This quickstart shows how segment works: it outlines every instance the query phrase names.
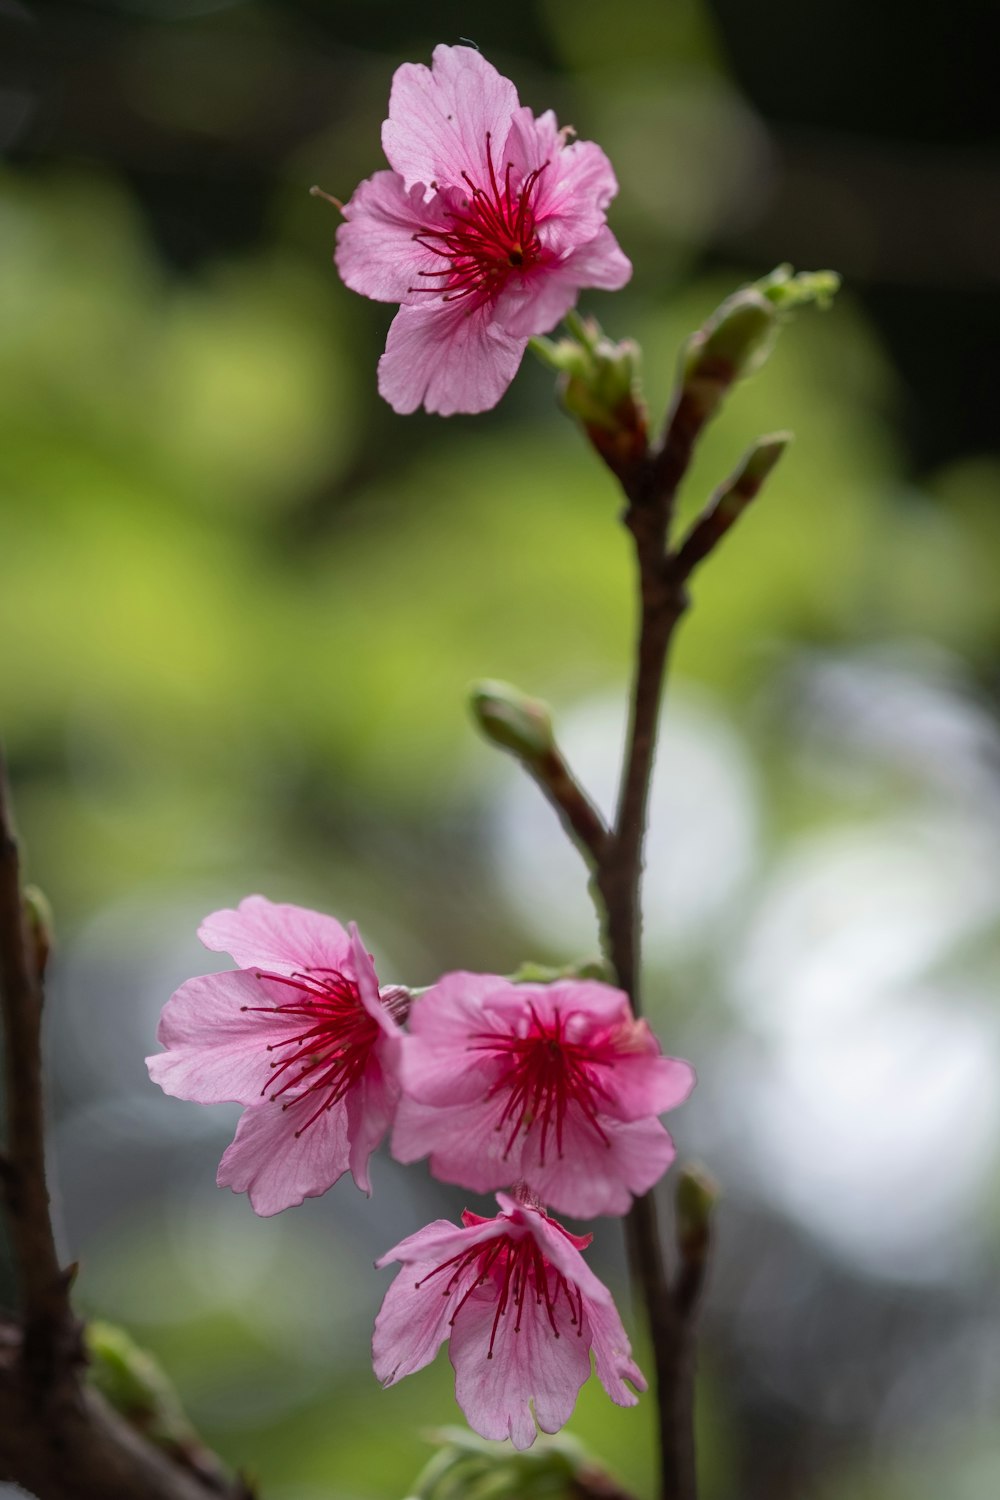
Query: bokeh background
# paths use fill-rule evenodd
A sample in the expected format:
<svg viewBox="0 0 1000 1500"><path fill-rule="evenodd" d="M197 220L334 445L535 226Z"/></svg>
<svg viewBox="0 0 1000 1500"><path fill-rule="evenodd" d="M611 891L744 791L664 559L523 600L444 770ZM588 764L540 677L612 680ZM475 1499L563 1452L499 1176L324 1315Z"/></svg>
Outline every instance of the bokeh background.
<svg viewBox="0 0 1000 1500"><path fill-rule="evenodd" d="M696 1061L701 1086L673 1124L682 1154L706 1163L724 1188L702 1346L701 1434L705 1500L982 1500L1000 1490L1000 1313L995 1296L1000 1150L1000 494L996 430L1000 173L988 4L885 6L733 0L549 0L492 7L390 0L0 0L0 716L33 876L55 903L60 940L48 1011L53 1166L66 1253L81 1262L79 1300L163 1357L208 1441L258 1477L267 1500L394 1500L427 1456L425 1429L455 1418L447 1361L382 1394L368 1365L369 1325L389 1275L370 1269L376 1254L465 1197L380 1157L369 1202L349 1184L268 1222L213 1182L238 1111L184 1105L153 1090L143 1069L161 1003L183 978L214 966L193 937L198 918L254 889L357 919L385 978L422 984L454 966L509 971L524 957L560 962L595 949L584 884L547 808L469 729L463 694L473 677L502 676L554 702L568 753L600 797L610 796L631 630L629 560L613 486L553 402L547 372L527 364L497 411L480 419L396 418L376 397L374 367L392 311L348 294L330 266L335 211L306 195L313 181L342 196L381 164L378 136L393 67L468 36L518 84L522 99L603 142L621 177L612 222L637 271L623 295L582 299L613 334L642 340L652 410L665 407L679 342L729 289L782 261L839 268L847 285L832 314L802 316L710 433L685 494L691 509L759 432L791 426L798 439L757 507L699 579L677 650L656 793L646 908L650 1009L667 1047ZM590 1382L571 1426L640 1495L652 1491L652 1411L617 1411ZM617 1223L599 1223L593 1257L628 1305Z"/></svg>

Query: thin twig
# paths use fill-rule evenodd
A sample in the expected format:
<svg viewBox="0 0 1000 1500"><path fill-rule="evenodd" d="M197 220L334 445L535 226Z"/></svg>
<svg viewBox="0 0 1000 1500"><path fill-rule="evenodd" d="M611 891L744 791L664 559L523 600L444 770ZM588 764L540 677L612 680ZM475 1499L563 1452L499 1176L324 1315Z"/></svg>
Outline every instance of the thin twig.
<svg viewBox="0 0 1000 1500"><path fill-rule="evenodd" d="M759 440L743 459L735 472L714 494L704 512L696 521L667 565L670 577L679 583L688 579L695 567L707 557L757 495L791 440L789 433L777 433Z"/></svg>
<svg viewBox="0 0 1000 1500"><path fill-rule="evenodd" d="M590 868L596 870L604 857L610 835L602 815L573 774L558 750L554 749L536 760L523 759L523 764L555 811L572 841L576 844Z"/></svg>
<svg viewBox="0 0 1000 1500"><path fill-rule="evenodd" d="M68 1279L60 1263L51 1224L45 1166L41 1046L42 988L35 957L36 944L27 930L21 890L19 852L13 826L4 763L0 755L0 997L5 1037L7 1139L5 1185L10 1230L24 1330L22 1358L33 1382L42 1390L51 1382L62 1360L78 1345L77 1327L68 1296Z"/></svg>

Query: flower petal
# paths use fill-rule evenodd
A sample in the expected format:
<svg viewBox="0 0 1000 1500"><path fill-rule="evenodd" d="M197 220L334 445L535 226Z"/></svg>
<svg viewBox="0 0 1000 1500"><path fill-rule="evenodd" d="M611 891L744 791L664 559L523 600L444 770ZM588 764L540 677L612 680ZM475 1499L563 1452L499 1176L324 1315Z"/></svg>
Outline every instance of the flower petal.
<svg viewBox="0 0 1000 1500"><path fill-rule="evenodd" d="M372 1344L373 1365L376 1376L386 1388L430 1363L449 1333L449 1323L454 1299L441 1296L437 1288L417 1285L421 1280L432 1273L439 1261L426 1261L406 1264L388 1289L375 1322Z"/></svg>
<svg viewBox="0 0 1000 1500"><path fill-rule="evenodd" d="M521 179L532 171L540 171L533 201L535 223L545 247L562 254L591 240L605 223L606 210L619 189L609 158L594 141L567 141L550 110L535 120L531 110L524 106L515 114L502 161L514 163L515 177Z"/></svg>
<svg viewBox="0 0 1000 1500"><path fill-rule="evenodd" d="M549 332L576 302L581 289L615 290L625 285L632 273L631 263L622 253L612 232L605 226L596 233L593 239L573 250L559 261L544 261L517 282L512 281L498 299L494 316L508 334L527 337Z"/></svg>
<svg viewBox="0 0 1000 1500"><path fill-rule="evenodd" d="M422 64L403 64L394 75L389 104L389 116L382 127L382 145L391 166L402 176L407 189L418 183L430 188L439 185L461 186L466 172L479 187L488 182L487 136L491 137L495 153L505 143L519 101L513 82L505 78L473 47L439 45L434 49L432 69Z"/></svg>
<svg viewBox="0 0 1000 1500"><path fill-rule="evenodd" d="M226 909L211 914L200 926L198 934L206 948L229 953L239 968L260 968L288 974L310 967L341 969L349 962L351 941L342 925L332 917L290 904L277 904L258 894L244 899L236 910Z"/></svg>
<svg viewBox="0 0 1000 1500"><path fill-rule="evenodd" d="M470 306L472 298L457 298L450 302L400 308L389 330L386 349L378 365L378 389L397 413L413 413L422 403L428 411L445 415L480 412L495 406L511 382L523 356L528 337L512 337L494 322L488 305Z"/></svg>
<svg viewBox="0 0 1000 1500"><path fill-rule="evenodd" d="M585 1327L590 1336L595 1357L595 1365L598 1376L607 1393L615 1403L621 1406L637 1405L637 1395L624 1384L626 1380L639 1392L647 1390L647 1382L632 1357L631 1347L614 1303L609 1298L608 1302L586 1301L584 1307Z"/></svg>
<svg viewBox="0 0 1000 1500"><path fill-rule="evenodd" d="M347 1110L348 1134L350 1144L349 1167L357 1187L370 1196L371 1190L368 1168L370 1156L383 1139L392 1122L399 1096L398 1086L394 1079L385 1074L377 1057L373 1053L359 1083L348 1092L344 1102Z"/></svg>
<svg viewBox="0 0 1000 1500"><path fill-rule="evenodd" d="M542 1161L542 1133L535 1128L522 1139L519 1157L513 1151L509 1160L540 1199L562 1213L581 1219L603 1214L620 1215L630 1210L633 1195L638 1196L652 1188L676 1156L673 1141L657 1118L624 1123L602 1116L603 1139L579 1110L571 1110L564 1121L562 1155L556 1155L550 1136Z"/></svg>
<svg viewBox="0 0 1000 1500"><path fill-rule="evenodd" d="M500 976L472 974L460 971L446 974L414 1003L409 1016L409 1034L402 1043L400 1066L404 1092L423 1103L450 1105L482 1099L485 1091L498 1074L500 1066L492 1055L469 1048L477 1033L491 1030L489 1012L494 999L501 1003L512 986Z"/></svg>
<svg viewBox="0 0 1000 1500"><path fill-rule="evenodd" d="M573 1322L565 1295L554 1300L552 1311L559 1337L552 1329L544 1303L526 1294L522 1311L511 1304L497 1322L491 1356L490 1343L501 1287L493 1280L470 1296L456 1316L448 1349L456 1375L456 1398L473 1430L489 1439L510 1439L519 1451L530 1447L536 1437L536 1421L543 1432L557 1432L571 1416L578 1393L590 1373L590 1346Z"/></svg>
<svg viewBox="0 0 1000 1500"><path fill-rule="evenodd" d="M615 1055L613 1069L608 1070L605 1080L609 1096L602 1107L611 1115L623 1121L633 1121L676 1108L688 1098L696 1082L696 1075L690 1064L681 1059L656 1055L619 1053Z"/></svg>
<svg viewBox="0 0 1000 1500"><path fill-rule="evenodd" d="M270 1100L247 1109L240 1120L234 1139L224 1154L217 1173L217 1185L231 1187L234 1192L247 1192L254 1211L261 1216L270 1216L328 1190L349 1167L349 1149L346 1108L342 1102L322 1112L312 1124L305 1125L316 1103L314 1095L306 1094L285 1109L280 1103Z"/></svg>
<svg viewBox="0 0 1000 1500"><path fill-rule="evenodd" d="M268 1046L301 1030L301 1020L268 1013L273 1002L253 975L245 971L228 971L191 979L181 986L164 1006L156 1037L168 1050L145 1059L151 1079L169 1095L206 1104L222 1102L256 1103L270 1076Z"/></svg>
<svg viewBox="0 0 1000 1500"><path fill-rule="evenodd" d="M361 183L344 209L345 221L338 227L335 263L347 287L376 301L404 302L414 287L434 288L439 284L434 275L442 270L442 256L428 249L416 236L438 230L447 233L452 223L446 215L447 203L443 195L435 195L425 204L422 188L405 189L402 178L396 172L382 171Z"/></svg>

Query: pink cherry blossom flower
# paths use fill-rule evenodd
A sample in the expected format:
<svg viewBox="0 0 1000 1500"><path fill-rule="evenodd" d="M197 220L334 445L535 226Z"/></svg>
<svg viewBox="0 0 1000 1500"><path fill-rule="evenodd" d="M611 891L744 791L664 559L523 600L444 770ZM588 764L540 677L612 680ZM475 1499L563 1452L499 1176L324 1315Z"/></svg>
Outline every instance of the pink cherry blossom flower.
<svg viewBox="0 0 1000 1500"><path fill-rule="evenodd" d="M485 410L496 404L515 375L530 337L550 331L575 303L581 288L619 289L629 278L632 268L606 224L606 210L618 187L605 153L594 142L574 142L549 111L536 119L529 108L520 106L515 86L471 47L439 45L433 52L433 67L405 63L395 73L381 141L392 170L379 172L361 184L343 210L346 221L338 230L336 264L347 286L372 299L400 304L379 367L379 391L397 412L408 413L421 406L444 415Z"/></svg>
<svg viewBox="0 0 1000 1500"><path fill-rule="evenodd" d="M392 1151L397 1160L408 1163L429 1154L434 1176L476 1191L488 1191L520 1179L556 1210L578 1217L627 1212L633 1197L650 1189L674 1159L673 1142L657 1116L683 1102L695 1083L689 1063L663 1055L646 1022L634 1020L626 994L600 982L568 980L550 984L514 984L500 977L457 972L445 976L414 1004L401 1050L400 1074L404 1092L393 1133Z"/></svg>
<svg viewBox="0 0 1000 1500"><path fill-rule="evenodd" d="M236 909L210 914L198 931L204 945L231 954L239 968L190 979L175 992L164 1008L157 1035L166 1051L146 1059L150 1077L170 1095L202 1103L237 1102L247 1106L218 1170L218 1184L248 1194L254 1211L266 1217L328 1190L349 1168L358 1187L370 1194L368 1161L391 1124L400 1092L396 1074L400 1031L396 1017L406 1005L407 993L397 988L380 991L374 968L353 923L348 933L333 917L251 895Z"/></svg>
<svg viewBox="0 0 1000 1500"><path fill-rule="evenodd" d="M537 1425L545 1432L556 1433L570 1417L580 1388L589 1376L593 1351L598 1376L611 1399L621 1406L635 1405L637 1398L624 1382L643 1392L646 1388L610 1293L580 1255L592 1237L575 1237L534 1205L497 1194L501 1214L489 1220L465 1211L461 1228L441 1219L403 1240L376 1263L380 1267L397 1260L404 1266L387 1292L374 1327L373 1358L376 1375L386 1387L429 1364L446 1338L450 1340L450 1358L456 1373L456 1398L472 1428L486 1439L510 1439L518 1450L533 1444Z"/></svg>

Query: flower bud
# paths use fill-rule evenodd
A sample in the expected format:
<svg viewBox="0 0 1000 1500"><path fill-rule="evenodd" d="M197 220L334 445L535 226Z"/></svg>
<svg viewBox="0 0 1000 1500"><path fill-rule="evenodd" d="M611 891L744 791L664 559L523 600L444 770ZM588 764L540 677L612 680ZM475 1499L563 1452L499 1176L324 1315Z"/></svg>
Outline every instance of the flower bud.
<svg viewBox="0 0 1000 1500"><path fill-rule="evenodd" d="M570 1436L540 1436L529 1450L519 1451L502 1448L461 1429L449 1427L434 1433L442 1445L419 1476L410 1500L452 1500L459 1494L466 1500L572 1500L580 1494L577 1477L592 1476L597 1472L582 1447Z"/></svg>
<svg viewBox="0 0 1000 1500"><path fill-rule="evenodd" d="M718 1187L708 1174L701 1169L687 1165L679 1170L675 1189L676 1229L677 1240L681 1255L685 1261L702 1260L707 1252L712 1215L719 1193Z"/></svg>
<svg viewBox="0 0 1000 1500"><path fill-rule="evenodd" d="M595 320L571 312L564 319L572 337L559 340L532 340L535 350L551 368L560 372L559 397L566 412L583 424L593 445L615 473L625 476L646 453L648 426L640 388L641 349L634 340L613 341L604 334Z"/></svg>
<svg viewBox="0 0 1000 1500"><path fill-rule="evenodd" d="M45 894L36 886L28 885L23 890L23 907L27 930L33 947L35 973L39 981L44 978L53 942L54 921L51 906Z"/></svg>
<svg viewBox="0 0 1000 1500"><path fill-rule="evenodd" d="M474 685L470 694L470 704L480 728L489 740L525 760L536 761L550 754L556 748L550 710L544 702L529 697L512 685L493 680L486 680Z"/></svg>
<svg viewBox="0 0 1000 1500"><path fill-rule="evenodd" d="M683 394L703 422L713 415L727 389L738 379L752 375L768 357L781 326L792 312L813 302L822 309L828 308L840 284L840 277L832 271L794 273L788 264L779 266L767 276L727 297L687 344L682 365Z"/></svg>
<svg viewBox="0 0 1000 1500"><path fill-rule="evenodd" d="M208 1477L217 1477L218 1462L201 1441L182 1408L177 1391L156 1359L137 1345L123 1329L105 1322L95 1321L87 1325L85 1334L88 1357L87 1380L122 1417L155 1445L169 1452L175 1460Z"/></svg>
<svg viewBox="0 0 1000 1500"><path fill-rule="evenodd" d="M770 350L778 327L778 315L772 303L755 288L748 287L728 297L712 315L701 330L692 336L686 347L683 366L684 395L693 402L704 420L713 414L728 388L739 378L749 375L762 364Z"/></svg>

